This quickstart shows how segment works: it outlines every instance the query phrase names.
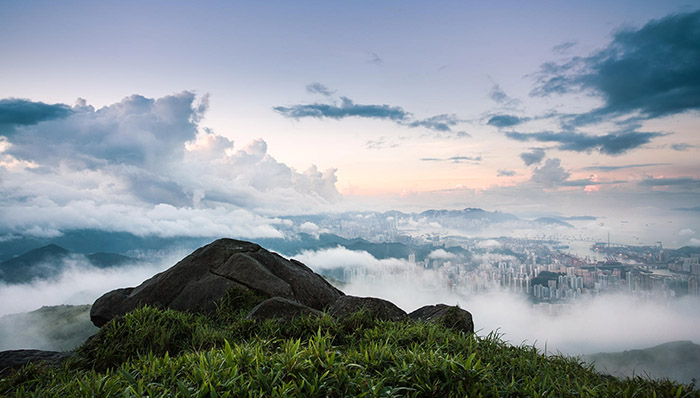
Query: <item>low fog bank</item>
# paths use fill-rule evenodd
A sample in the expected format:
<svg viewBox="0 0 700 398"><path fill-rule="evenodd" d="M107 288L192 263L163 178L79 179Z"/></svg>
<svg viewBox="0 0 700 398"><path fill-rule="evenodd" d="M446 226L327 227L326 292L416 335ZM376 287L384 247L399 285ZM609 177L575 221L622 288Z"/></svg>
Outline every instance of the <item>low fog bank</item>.
<svg viewBox="0 0 700 398"><path fill-rule="evenodd" d="M614 353L602 353L584 356L585 361L593 364L596 370L621 378L638 376L656 378L667 378L688 384L694 380L700 380L700 345L687 341L675 341L653 347Z"/></svg>
<svg viewBox="0 0 700 398"><path fill-rule="evenodd" d="M35 349L57 351L71 350L82 344L99 330L90 320L90 311L91 305L72 306L68 305L43 307L38 310L26 313L7 315L0 317L0 351L20 349Z"/></svg>
<svg viewBox="0 0 700 398"><path fill-rule="evenodd" d="M551 307L547 305L535 307L526 297L509 293L494 287L487 293L475 295L457 294L458 286L446 286L439 270L425 269L400 259L379 260L364 252L355 252L342 248L322 250L302 252L297 258L319 273L334 275L348 284L343 287L344 292L351 295L380 297L391 301L408 312L428 304L443 303L460 306L472 313L478 334L485 335L495 330L506 340L515 345L524 344L537 346L542 352L575 355L620 351L654 346L671 341L684 340L700 342L700 300L696 297L651 301L627 295L602 295L586 300L580 300L564 306ZM560 312L556 316L549 313Z"/></svg>
<svg viewBox="0 0 700 398"><path fill-rule="evenodd" d="M135 286L157 273L169 268L188 253L177 250L161 257L158 261L146 262L120 267L103 269L94 267L85 261L66 260L62 271L57 277L47 280L38 280L30 283L16 284L6 284L0 283L0 316L32 311L44 306L52 306L64 304L74 305L91 304L99 297L105 293L117 288Z"/></svg>
<svg viewBox="0 0 700 398"><path fill-rule="evenodd" d="M72 256L63 260L62 272L55 278L20 284L0 284L0 350L25 349L37 349L58 351L74 349L99 330L90 322L89 313L91 304L99 297L107 292L118 288L136 286L155 274L169 268L189 253L185 250L177 249L167 253L160 253L158 260L111 268L95 268L83 257Z"/></svg>

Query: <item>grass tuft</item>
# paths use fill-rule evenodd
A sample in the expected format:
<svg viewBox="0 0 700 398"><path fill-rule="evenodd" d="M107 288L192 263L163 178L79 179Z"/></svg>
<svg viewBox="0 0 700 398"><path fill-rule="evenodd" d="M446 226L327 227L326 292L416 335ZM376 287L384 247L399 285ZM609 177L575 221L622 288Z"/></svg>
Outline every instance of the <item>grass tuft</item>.
<svg viewBox="0 0 700 398"><path fill-rule="evenodd" d="M104 397L223 397L254 396L277 397L521 397L700 397L694 385L686 386L669 381L638 378L621 380L600 374L576 359L562 356L545 356L532 346L510 346L495 333L482 337L455 331L438 324L406 321L400 322L378 321L363 311L341 321L326 315L319 317L300 317L288 323L272 320L260 322L245 319L242 311L208 316L144 307L104 326L97 336L82 346L72 360L58 370L30 364L9 377L0 380L0 396L31 397L97 396Z"/></svg>

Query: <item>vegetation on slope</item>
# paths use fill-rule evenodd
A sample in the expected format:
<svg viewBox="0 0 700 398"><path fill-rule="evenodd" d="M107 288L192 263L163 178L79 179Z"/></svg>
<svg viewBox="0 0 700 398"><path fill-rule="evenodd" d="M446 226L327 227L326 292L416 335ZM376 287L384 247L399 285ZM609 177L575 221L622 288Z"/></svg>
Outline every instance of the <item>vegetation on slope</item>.
<svg viewBox="0 0 700 398"><path fill-rule="evenodd" d="M32 312L7 315L0 317L0 350L25 349L58 350L72 350L82 344L99 330L90 320L90 305L60 305L58 306L46 306Z"/></svg>
<svg viewBox="0 0 700 398"><path fill-rule="evenodd" d="M689 383L700 374L700 345L687 341L675 341L644 349L635 349L621 352L592 354L584 356L584 360L589 363L593 363L596 370L611 374L617 377L630 377L636 375L641 375L656 378L662 378L666 377L680 382Z"/></svg>
<svg viewBox="0 0 700 398"><path fill-rule="evenodd" d="M376 320L362 311L344 320L337 320L329 316L298 318L287 324L274 321L257 322L245 319L246 309L256 298L238 294L228 298L215 317L145 307L114 320L89 341L59 370L32 364L0 381L0 396L27 396L214 397L265 396L330 397L355 396L378 397L401 396L439 397L464 396L503 397L517 396L540 397L593 397L597 396L642 397L700 397L700 393L691 386L684 386L668 381L654 381L640 378L621 380L599 374L575 359L560 356L546 357L530 346L513 347L503 342L494 334L484 337L456 332L442 325L418 322L388 322Z"/></svg>

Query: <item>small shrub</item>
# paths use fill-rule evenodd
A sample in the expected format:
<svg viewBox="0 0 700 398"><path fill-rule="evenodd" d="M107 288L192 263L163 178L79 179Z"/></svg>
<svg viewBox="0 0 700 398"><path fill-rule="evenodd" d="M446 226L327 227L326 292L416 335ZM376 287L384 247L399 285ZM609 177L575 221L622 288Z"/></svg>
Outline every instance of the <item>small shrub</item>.
<svg viewBox="0 0 700 398"><path fill-rule="evenodd" d="M248 314L252 308L266 300L267 298L249 289L234 286L228 290L224 296L217 301L216 305L217 309L210 317L217 322L223 323L232 321Z"/></svg>
<svg viewBox="0 0 700 398"><path fill-rule="evenodd" d="M127 360L144 354L151 353L158 355L170 354L175 355L187 349L197 349L215 346L218 341L223 341L223 337L217 329L211 327L203 316L171 310L162 310L151 307L145 306L130 313L116 318L102 327L98 333L77 350L76 362L79 367L93 368L100 371L115 367Z"/></svg>

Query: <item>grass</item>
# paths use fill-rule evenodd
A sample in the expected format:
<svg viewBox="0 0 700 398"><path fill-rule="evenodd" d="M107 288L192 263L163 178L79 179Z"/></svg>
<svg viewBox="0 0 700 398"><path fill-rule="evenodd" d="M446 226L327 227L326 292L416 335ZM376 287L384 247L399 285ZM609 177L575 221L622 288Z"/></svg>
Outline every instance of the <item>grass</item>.
<svg viewBox="0 0 700 398"><path fill-rule="evenodd" d="M545 356L532 346L510 346L494 334L483 337L454 331L439 324L378 321L362 311L345 320L337 320L327 315L318 318L300 317L287 324L274 321L256 322L245 318L246 309L255 303L255 298L234 296L214 316L207 316L145 307L112 321L87 343L59 370L32 364L0 381L0 396L33 397L375 397L411 396L426 397L700 397L700 392L692 386L681 385L665 380L657 381L640 378L621 380L599 374L576 359L562 356Z"/></svg>

